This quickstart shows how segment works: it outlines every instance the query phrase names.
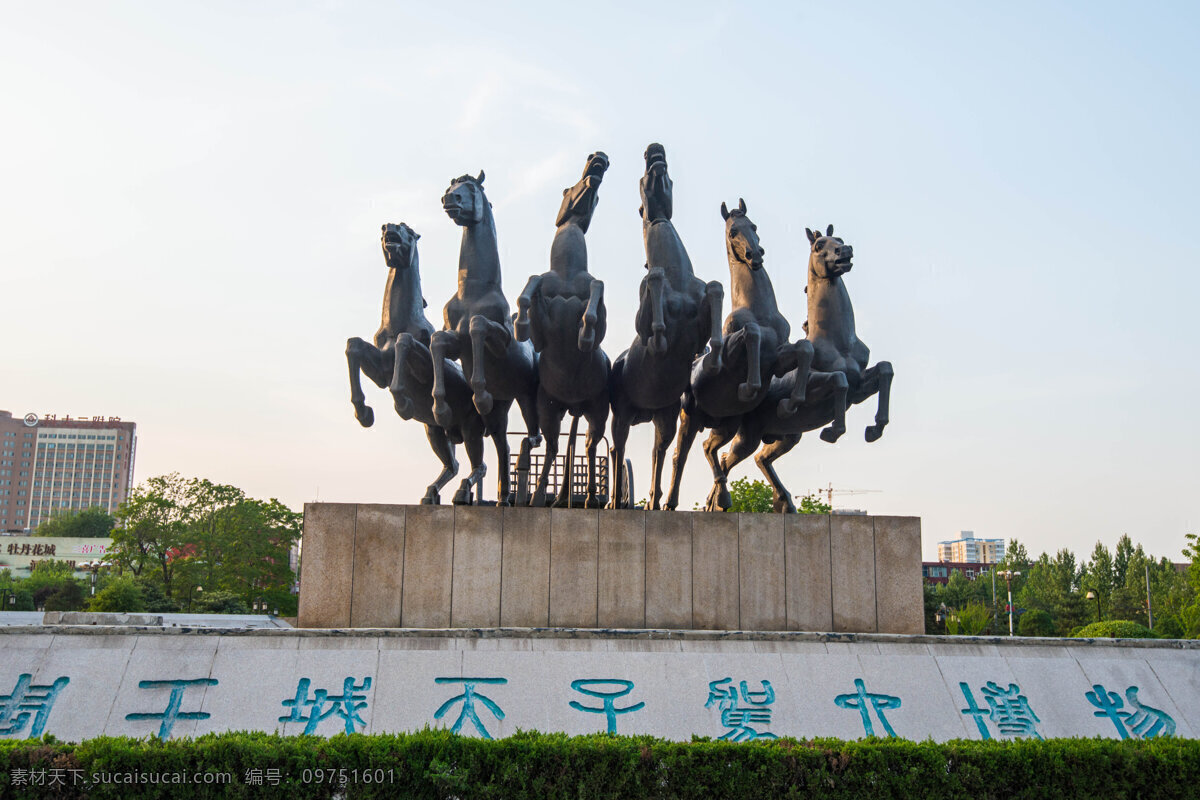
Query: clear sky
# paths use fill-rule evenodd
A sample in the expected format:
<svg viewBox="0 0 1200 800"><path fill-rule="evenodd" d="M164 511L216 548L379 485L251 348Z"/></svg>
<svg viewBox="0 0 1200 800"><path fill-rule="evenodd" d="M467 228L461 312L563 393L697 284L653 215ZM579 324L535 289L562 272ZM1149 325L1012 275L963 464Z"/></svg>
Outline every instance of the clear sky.
<svg viewBox="0 0 1200 800"><path fill-rule="evenodd" d="M605 281L609 326L604 348L614 357L628 346L644 262L636 187L647 142L664 143L675 185L675 221L700 277L729 282L719 205L745 197L783 310L797 331L804 319L805 227L833 223L857 253L847 280L862 340L896 367L890 428L878 443L862 441L875 402L851 410L847 435L833 447L809 435L779 466L794 493L825 486L871 493L834 495L835 505L922 517L926 555L965 528L984 538L1020 538L1034 553L1068 546L1081 555L1126 533L1155 553L1178 558L1185 532L1200 532L1197 411L1198 115L1200 8L1191 3L342 3L4 2L0 60L0 407L15 412L116 415L139 423L138 479L177 470L287 501L416 502L438 469L420 426L393 415L387 394L366 383L378 422L364 431L352 417L344 355L345 338L375 333L386 272L378 244L381 223L405 221L419 232L423 283L433 324L454 290L460 231L439 208L449 178L484 168L497 222L506 292L512 304L530 274L545 272L561 190L577 181L588 153L602 148L612 160L588 238L591 272ZM698 447L689 465L682 508L705 497L710 477ZM650 442L645 425L630 440L639 497L646 494ZM734 474L760 477L750 461Z"/></svg>

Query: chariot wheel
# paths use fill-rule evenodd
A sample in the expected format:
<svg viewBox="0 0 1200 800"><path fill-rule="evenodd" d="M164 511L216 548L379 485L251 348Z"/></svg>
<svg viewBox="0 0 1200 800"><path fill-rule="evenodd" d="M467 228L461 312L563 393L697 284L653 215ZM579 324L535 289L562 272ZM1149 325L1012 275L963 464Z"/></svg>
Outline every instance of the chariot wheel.
<svg viewBox="0 0 1200 800"><path fill-rule="evenodd" d="M635 498L635 493L632 467L632 463L630 459L626 459L622 473L622 480L621 485L618 490L619 507L629 509L634 508Z"/></svg>

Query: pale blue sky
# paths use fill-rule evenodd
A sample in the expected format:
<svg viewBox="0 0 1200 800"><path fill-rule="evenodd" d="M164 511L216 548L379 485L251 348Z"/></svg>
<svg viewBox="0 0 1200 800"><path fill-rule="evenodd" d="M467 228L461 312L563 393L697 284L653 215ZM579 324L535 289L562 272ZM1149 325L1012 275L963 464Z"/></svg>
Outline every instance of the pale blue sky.
<svg viewBox="0 0 1200 800"><path fill-rule="evenodd" d="M834 447L808 436L780 465L784 480L797 494L823 485L876 492L839 498L835 504L924 517L925 554L964 528L986 537L1022 539L1034 552L1114 543L1122 532L1173 558L1197 523L1197 296L1198 9L1191 3L687 3L669 4L189 3L4 3L0 40L0 377L0 409L114 415L139 422L138 478L178 469L288 501L415 502L438 469L419 426L394 417L385 392L366 388L379 421L365 431L352 418L343 352L346 337L374 334L385 274L377 240L381 223L405 221L421 233L421 268L433 323L453 291L460 231L439 209L449 178L486 168L510 302L532 273L545 271L561 189L577 180L587 154L601 148L612 158L589 237L592 272L606 281L610 324L604 347L614 357L628 345L643 262L636 186L647 142L665 144L675 184L675 221L701 278L729 281L718 205L744 197L767 250L766 265L794 329L804 320L805 227L833 223L857 251L848 281L862 338L897 370L890 426L880 443L862 442L875 404L854 408L848 434ZM708 471L697 448L685 480L685 508L707 493ZM650 461L646 427L630 445L642 497ZM751 462L736 474L760 477Z"/></svg>

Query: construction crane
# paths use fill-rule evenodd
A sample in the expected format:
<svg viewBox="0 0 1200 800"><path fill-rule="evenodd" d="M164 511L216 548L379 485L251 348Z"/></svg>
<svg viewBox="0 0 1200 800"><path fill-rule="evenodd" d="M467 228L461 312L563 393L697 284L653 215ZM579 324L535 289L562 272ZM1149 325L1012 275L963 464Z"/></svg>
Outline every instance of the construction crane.
<svg viewBox="0 0 1200 800"><path fill-rule="evenodd" d="M833 504L833 495L855 495L871 493L882 493L882 490L866 489L835 489L831 482L826 487L818 489L815 493L819 496L824 496L828 505L832 510Z"/></svg>

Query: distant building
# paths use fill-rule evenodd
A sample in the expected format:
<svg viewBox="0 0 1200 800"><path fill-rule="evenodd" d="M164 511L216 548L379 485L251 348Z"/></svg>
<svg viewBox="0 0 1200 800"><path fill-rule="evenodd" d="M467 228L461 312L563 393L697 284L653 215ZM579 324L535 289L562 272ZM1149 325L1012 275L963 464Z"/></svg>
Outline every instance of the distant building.
<svg viewBox="0 0 1200 800"><path fill-rule="evenodd" d="M994 564L1003 560L1005 552L1005 542L1001 539L977 539L972 531L962 531L960 538L956 540L939 542L937 555L939 561L968 563L976 564L981 563Z"/></svg>
<svg viewBox="0 0 1200 800"><path fill-rule="evenodd" d="M972 562L937 561L937 562L922 562L922 577L927 583L946 584L952 571L958 570L969 580L988 575L995 565Z"/></svg>
<svg viewBox="0 0 1200 800"><path fill-rule="evenodd" d="M14 418L11 412L0 410L0 533L19 533L31 531L52 515L95 507L114 512L133 486L134 463L136 448L136 424L116 417L89 416L81 417L27 414L22 418Z"/></svg>

